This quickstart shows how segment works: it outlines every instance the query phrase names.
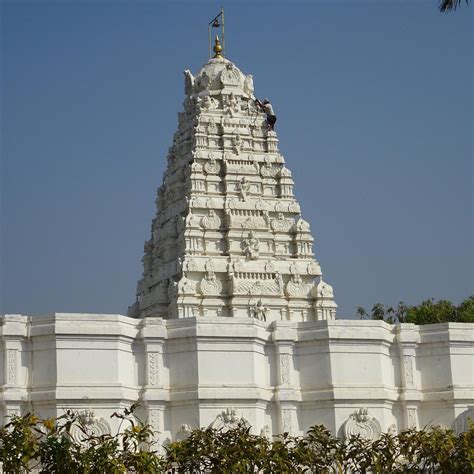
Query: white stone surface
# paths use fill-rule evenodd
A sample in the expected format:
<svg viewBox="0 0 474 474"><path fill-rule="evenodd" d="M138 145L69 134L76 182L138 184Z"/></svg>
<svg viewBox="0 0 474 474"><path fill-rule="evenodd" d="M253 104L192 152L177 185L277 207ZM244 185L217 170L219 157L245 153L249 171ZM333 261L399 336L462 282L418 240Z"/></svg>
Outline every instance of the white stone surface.
<svg viewBox="0 0 474 474"><path fill-rule="evenodd" d="M308 223L302 219L299 203L294 198L291 174L278 150L276 133L266 132L265 119L252 102L253 80L226 59L212 59L194 76L186 70L184 112L179 113L179 125L168 155L168 165L157 198L157 214L153 220L150 239L145 242L144 269L137 291L137 302L129 309L129 316L96 314L0 315L0 414L5 422L10 415L33 410L44 417L59 416L66 409L78 410L94 433L116 432L119 421L109 415L138 401L142 404L137 414L159 432L159 442L185 438L192 428L212 426L227 429L242 421L265 436L284 432L300 435L312 425L321 423L341 437L355 432L373 440L381 431L393 431L412 426L443 425L462 431L474 409L473 357L474 349L474 325L453 323L417 327L413 325L392 326L380 321L335 320L336 307L332 287L322 280L321 270L312 253L313 240Z"/></svg>
<svg viewBox="0 0 474 474"><path fill-rule="evenodd" d="M193 427L228 426L241 418L251 425L254 433L274 434L285 430L301 435L310 425L322 423L339 436L356 432L374 438L378 432L415 426L442 425L463 430L474 406L473 356L474 352L474 325L451 323L416 327L409 324L394 326L378 321L335 320L302 322L282 321L265 322L254 318L207 317L167 319L152 317L138 319L117 315L75 314L57 314L49 316L3 315L0 320L1 347L0 360L1 413L4 419L11 414L34 410L44 417L61 415L65 409L94 411L90 424L97 430L117 430L117 420L108 418L114 411L140 400L138 416L149 421L160 433L160 441L182 438Z"/></svg>

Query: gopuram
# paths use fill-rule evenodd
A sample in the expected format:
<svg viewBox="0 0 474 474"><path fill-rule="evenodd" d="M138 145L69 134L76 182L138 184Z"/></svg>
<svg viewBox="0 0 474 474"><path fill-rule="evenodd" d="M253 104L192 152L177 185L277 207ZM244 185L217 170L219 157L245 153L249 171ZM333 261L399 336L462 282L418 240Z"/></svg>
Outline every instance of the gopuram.
<svg viewBox="0 0 474 474"><path fill-rule="evenodd" d="M59 416L67 409L77 410L96 435L118 430L118 420L109 418L112 413L139 401L138 417L149 422L162 443L185 438L193 428L210 426L225 430L243 421L256 433L270 436L285 432L302 435L311 425L323 424L339 437L357 434L375 440L381 432L438 425L465 431L468 415L474 418L473 325L458 323L417 326L410 324L389 325L383 321L338 320L332 287L323 281L321 269L313 254L313 237L293 192L293 177L278 149L277 133L267 129L265 115L256 105L252 75L244 75L237 66L223 56L221 46L216 39L213 56L195 76L186 70L184 107L168 154L166 171L156 199L157 211L144 247L143 274L138 283L137 298L126 315L100 314L0 315L0 414L5 422L11 414L33 411L44 417Z"/></svg>
<svg viewBox="0 0 474 474"><path fill-rule="evenodd" d="M178 114L179 124L169 151L163 183L158 189L156 201L157 213L152 222L150 239L144 243L143 276L138 285L137 301L129 310L129 316L140 317L157 316L167 319L196 317L253 318L264 322L281 321L297 322L335 319L336 306L331 286L323 281L320 267L313 255L313 240L309 224L301 216L300 206L294 196L292 175L278 149L278 140L275 131L267 131L265 115L256 105L252 75L246 76L231 62L222 56L220 43L216 38L215 55L195 76L185 70L185 90L184 111Z"/></svg>

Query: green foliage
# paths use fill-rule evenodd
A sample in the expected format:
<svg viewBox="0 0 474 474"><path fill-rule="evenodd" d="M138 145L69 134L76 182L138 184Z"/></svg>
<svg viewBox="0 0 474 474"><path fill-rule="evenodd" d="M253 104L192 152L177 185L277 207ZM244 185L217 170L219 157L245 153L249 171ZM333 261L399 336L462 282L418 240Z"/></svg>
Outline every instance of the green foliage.
<svg viewBox="0 0 474 474"><path fill-rule="evenodd" d="M456 10L463 2L463 0L440 0L439 5L439 10L442 12L448 12ZM464 3L469 4L469 0L464 0Z"/></svg>
<svg viewBox="0 0 474 474"><path fill-rule="evenodd" d="M362 307L357 307L357 315L362 319L383 320L391 324L400 323L411 323L420 325L450 322L474 322L474 295L464 300L459 306L455 306L452 302L445 300L441 300L436 303L433 299L424 301L420 304L416 306L409 306L401 302L394 308L378 303L373 306L370 314Z"/></svg>
<svg viewBox="0 0 474 474"><path fill-rule="evenodd" d="M62 474L159 473L263 473L317 473L370 472L375 474L390 473L415 473L430 472L465 473L474 471L474 424L466 433L456 436L453 431L439 428L418 431L411 429L397 435L383 434L376 441L369 441L358 436L343 441L335 437L322 425L311 427L305 437L294 437L285 432L272 441L266 437L250 434L250 428L243 424L232 430L199 429L193 431L187 439L169 444L163 456L153 450L153 433L149 426L134 419L133 408L122 413L113 413L127 427L116 435L93 436L75 413L70 411L58 418L42 420L31 414L13 417L10 423L0 429L0 457L5 473L24 473L36 469L43 473ZM72 425L78 426L85 435L84 443L78 443L69 435Z"/></svg>

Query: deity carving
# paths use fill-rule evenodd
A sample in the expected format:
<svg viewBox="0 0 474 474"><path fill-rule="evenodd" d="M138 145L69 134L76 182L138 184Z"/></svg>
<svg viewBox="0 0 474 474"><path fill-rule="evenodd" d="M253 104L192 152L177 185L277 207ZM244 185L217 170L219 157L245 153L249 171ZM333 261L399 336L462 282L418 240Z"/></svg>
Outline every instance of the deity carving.
<svg viewBox="0 0 474 474"><path fill-rule="evenodd" d="M210 119L207 128L207 133L213 135L217 134L217 126L214 120L212 119Z"/></svg>
<svg viewBox="0 0 474 474"><path fill-rule="evenodd" d="M242 140L240 134L237 134L232 137L232 143L236 154L239 155L241 150L242 144Z"/></svg>
<svg viewBox="0 0 474 474"><path fill-rule="evenodd" d="M247 180L245 176L241 178L240 182L237 183L237 190L239 191L240 195L242 201L246 201L250 188L250 184Z"/></svg>
<svg viewBox="0 0 474 474"><path fill-rule="evenodd" d="M226 96L224 100L224 104L226 109L226 113L230 115L230 117L234 117L240 110L239 101L232 92L227 96Z"/></svg>
<svg viewBox="0 0 474 474"><path fill-rule="evenodd" d="M277 212L277 217L271 220L271 228L276 232L285 232L289 229L290 225L290 224L289 220L285 219L283 212Z"/></svg>
<svg viewBox="0 0 474 474"><path fill-rule="evenodd" d="M269 310L268 306L265 305L261 299L259 299L259 301L254 304L253 308L251 308L251 316L256 319L262 321L266 321Z"/></svg>
<svg viewBox="0 0 474 474"><path fill-rule="evenodd" d="M304 284L300 275L298 264L294 263L290 267L290 274L292 275L290 280L287 284L286 288L286 292L287 296L292 297L301 297L306 296L308 292L308 288L306 284Z"/></svg>
<svg viewBox="0 0 474 474"><path fill-rule="evenodd" d="M205 267L206 273L204 278L201 280L200 287L201 291L203 295L217 295L221 292L222 288L222 284L217 278L214 271L214 263L212 259L210 259L206 262Z"/></svg>
<svg viewBox="0 0 474 474"><path fill-rule="evenodd" d="M281 275L278 271L275 276L275 282L277 286L278 290L279 293L283 293L283 280Z"/></svg>
<svg viewBox="0 0 474 474"><path fill-rule="evenodd" d="M208 174L218 174L220 171L220 166L219 162L214 158L216 157L211 156L208 161L204 164L204 171Z"/></svg>
<svg viewBox="0 0 474 474"><path fill-rule="evenodd" d="M367 408L363 407L353 412L345 423L343 428L346 439L352 436L358 435L367 440L374 441L380 437L381 431L380 424L376 418L370 416Z"/></svg>
<svg viewBox="0 0 474 474"><path fill-rule="evenodd" d="M219 228L221 224L221 220L217 214L216 213L214 209L210 209L207 215L203 216L201 220L201 225L204 229L208 230L211 229L215 230Z"/></svg>
<svg viewBox="0 0 474 474"><path fill-rule="evenodd" d="M241 73L237 69L233 63L230 62L226 64L226 68L222 71L220 76L221 82L223 86L230 85L240 85L241 81Z"/></svg>
<svg viewBox="0 0 474 474"><path fill-rule="evenodd" d="M256 260L259 258L260 242L258 238L255 235L253 231L250 231L247 238L243 240L242 244L243 246L244 254L251 260Z"/></svg>
<svg viewBox="0 0 474 474"><path fill-rule="evenodd" d="M270 157L266 157L264 163L260 169L260 173L263 178L275 178L279 172L279 168L275 167L273 167L270 159L267 159Z"/></svg>
<svg viewBox="0 0 474 474"><path fill-rule="evenodd" d="M210 88L209 87L210 81L210 79L206 72L204 71L195 81L195 86L196 84L197 88L201 90Z"/></svg>

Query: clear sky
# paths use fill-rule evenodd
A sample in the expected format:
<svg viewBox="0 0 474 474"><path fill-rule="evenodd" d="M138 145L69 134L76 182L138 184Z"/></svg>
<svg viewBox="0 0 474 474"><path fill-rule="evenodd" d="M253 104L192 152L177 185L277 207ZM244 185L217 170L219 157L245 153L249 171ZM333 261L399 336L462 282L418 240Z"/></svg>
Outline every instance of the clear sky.
<svg viewBox="0 0 474 474"><path fill-rule="evenodd" d="M245 74L253 73L257 96L271 98L278 117L277 129L281 150L296 182L295 191L316 238L315 251L327 281L334 286L340 317L354 317L358 305L413 303L432 297L460 301L473 292L472 43L472 5L450 14L439 14L434 1L347 1L225 2L227 55ZM184 96L182 71L188 68L195 72L207 59L207 23L218 11L221 3L201 1L2 1L1 6L2 115L1 312L32 314L51 312L123 312L134 301L144 240L148 238L155 197Z"/></svg>

